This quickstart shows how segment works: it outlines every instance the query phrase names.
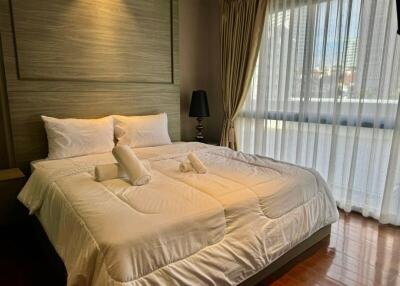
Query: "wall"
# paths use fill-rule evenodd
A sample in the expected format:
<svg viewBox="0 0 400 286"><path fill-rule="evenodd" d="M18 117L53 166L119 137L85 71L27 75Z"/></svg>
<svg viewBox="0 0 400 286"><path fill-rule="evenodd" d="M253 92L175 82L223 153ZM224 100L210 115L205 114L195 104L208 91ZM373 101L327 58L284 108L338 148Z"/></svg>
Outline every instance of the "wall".
<svg viewBox="0 0 400 286"><path fill-rule="evenodd" d="M173 140L180 140L180 103L179 80L179 41L178 0L132 0L120 1L98 0L94 1L88 0L71 1L67 0L31 0L27 1L13 0L0 0L0 79L4 75L6 80L1 80L0 121L0 144L1 168L12 164L10 158L25 171L29 171L29 162L47 156L47 145L45 131L40 118L42 114L62 118L68 117L95 118L111 114L134 115L153 114L166 111L169 119L169 132ZM11 126L11 132L4 130L4 126ZM9 111L1 111L5 106ZM2 159L7 154L7 161ZM14 156L9 156L10 150ZM6 142L13 142L12 146Z"/></svg>
<svg viewBox="0 0 400 286"><path fill-rule="evenodd" d="M194 89L205 89L208 93L211 116L204 121L206 138L210 141L219 141L223 116L220 90L219 21L218 0L179 0L179 50L180 71L181 130L182 140L194 140L196 120L188 117L188 112L191 94ZM8 100L5 87L8 87L8 92L15 96L26 90L36 92L45 91L56 92L65 90L74 92L81 89L87 89L86 83L70 81L66 82L54 81L25 81L18 78L15 69L12 38L12 27L9 4L13 1L0 0L0 24L2 40L2 46L6 46L7 59L8 83L2 82L4 85L0 89L0 169L15 165L12 142L13 138L11 131L6 129L11 125L7 122L8 116ZM119 84L109 83L102 85L95 83L91 87L92 92L108 91L115 89L130 92L135 88L135 84L123 88ZM2 71L1 66L3 57L0 53L0 75ZM24 102L24 94L20 98ZM4 79L0 76L0 81ZM6 122L2 122L5 117Z"/></svg>
<svg viewBox="0 0 400 286"><path fill-rule="evenodd" d="M180 23L179 27L180 31L180 69L181 113L181 133L183 140L193 140L195 136L196 132L195 128L196 122L195 118L189 118L188 113L192 91L196 89L202 89L207 90L211 116L204 120L205 129L204 133L207 140L211 142L219 142L222 126L223 112L220 83L220 60L219 29L219 9L217 0L181 0L179 4L180 14Z"/></svg>

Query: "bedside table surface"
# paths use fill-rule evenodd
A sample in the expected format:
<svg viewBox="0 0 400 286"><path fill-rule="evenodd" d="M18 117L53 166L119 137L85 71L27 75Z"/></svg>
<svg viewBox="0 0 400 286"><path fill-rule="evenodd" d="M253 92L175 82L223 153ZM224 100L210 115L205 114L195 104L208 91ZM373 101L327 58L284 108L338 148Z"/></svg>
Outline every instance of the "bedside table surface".
<svg viewBox="0 0 400 286"><path fill-rule="evenodd" d="M11 168L13 169L6 169L0 170L0 181L5 181L18 179L26 177L25 176L20 169L16 168Z"/></svg>

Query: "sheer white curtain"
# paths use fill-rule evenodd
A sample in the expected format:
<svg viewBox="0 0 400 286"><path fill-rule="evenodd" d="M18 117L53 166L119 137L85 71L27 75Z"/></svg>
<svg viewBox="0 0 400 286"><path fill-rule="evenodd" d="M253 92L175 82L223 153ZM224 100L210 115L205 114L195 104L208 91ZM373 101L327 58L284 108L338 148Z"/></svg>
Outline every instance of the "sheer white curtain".
<svg viewBox="0 0 400 286"><path fill-rule="evenodd" d="M397 25L395 0L270 0L259 56L248 97L235 123L237 131L239 149L246 152L264 155L277 159L317 169L328 182L340 207L347 211L355 210L378 219L382 222L400 225L400 114L399 105L400 83L400 41L396 35Z"/></svg>

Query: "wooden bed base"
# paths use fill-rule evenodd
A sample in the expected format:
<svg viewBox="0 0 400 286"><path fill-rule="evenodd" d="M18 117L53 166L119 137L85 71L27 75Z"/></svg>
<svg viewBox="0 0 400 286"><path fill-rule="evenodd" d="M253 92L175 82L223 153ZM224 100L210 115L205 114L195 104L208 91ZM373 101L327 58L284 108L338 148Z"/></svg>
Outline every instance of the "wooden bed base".
<svg viewBox="0 0 400 286"><path fill-rule="evenodd" d="M268 279L278 276L283 269L286 269L294 264L320 247L320 242L324 241L330 237L331 225L329 225L324 227L289 251L265 268L240 284L238 286L248 286L261 285L265 284ZM35 238L39 244L43 251L49 264L49 269L57 280L57 285L66 285L67 277L66 269L61 259L48 239L46 234L37 218L35 216L32 220L32 225L34 230Z"/></svg>
<svg viewBox="0 0 400 286"><path fill-rule="evenodd" d="M258 285L262 282L264 283L259 285L266 285L266 280L279 276L283 270L285 270L289 268L299 261L311 254L321 246L320 243L330 238L331 229L331 225L327 225L316 232L308 238L286 253L273 262L265 268L240 284L238 286L251 286Z"/></svg>

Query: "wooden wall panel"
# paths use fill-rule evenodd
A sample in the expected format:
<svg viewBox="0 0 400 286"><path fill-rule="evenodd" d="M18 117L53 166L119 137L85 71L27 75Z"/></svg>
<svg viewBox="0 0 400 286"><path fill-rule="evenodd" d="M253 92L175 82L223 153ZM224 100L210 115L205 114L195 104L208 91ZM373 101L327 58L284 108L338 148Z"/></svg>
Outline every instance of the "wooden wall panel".
<svg viewBox="0 0 400 286"><path fill-rule="evenodd" d="M164 0L131 1L113 0L81 0L77 1L65 0L12 0L12 15L14 23L19 75L21 79L56 80L92 81L171 83L172 79L171 38L171 2Z"/></svg>
<svg viewBox="0 0 400 286"><path fill-rule="evenodd" d="M27 166L29 162L36 158L45 158L47 155L47 147L45 131L39 115L45 114L51 116L62 118L68 117L85 118L96 118L110 114L131 115L133 114L138 115L155 114L163 112L167 112L169 120L169 132L172 140L180 140L180 135L179 124L180 110L177 101L179 101L179 87L171 85L150 85L138 84L134 98L130 92L82 92L78 93L74 92L36 92L32 93L24 92L11 92L9 95L10 100L11 118L13 134L16 151L16 160L23 166Z"/></svg>
<svg viewBox="0 0 400 286"><path fill-rule="evenodd" d="M9 11L9 2L7 1L0 1L0 30L2 31L6 31L10 32L12 31L12 27L10 22Z"/></svg>
<svg viewBox="0 0 400 286"><path fill-rule="evenodd" d="M16 165L27 171L30 161L45 157L47 153L47 142L40 114L63 118L67 117L94 118L112 114L134 115L167 112L169 119L169 132L174 141L180 140L180 111L178 45L178 0L117 0L76 1L64 0L0 0L0 42L3 53L2 58L4 65L6 98L8 102L10 129L5 136L14 146L3 146L0 139L0 147L12 152L16 160ZM83 34L92 31L113 37L119 41L112 44L90 37L76 39L72 34L65 34L63 38L50 34L61 32L62 23L71 23L68 32L83 29ZM94 24L103 21L101 29L85 30L92 20ZM73 45L78 48L79 52L65 50L71 43L71 36ZM62 13L73 16L67 20L57 19ZM92 7L92 12L82 11L82 7ZM39 45L35 38L41 38L43 49ZM92 5L101 10L94 11ZM57 16L50 16L52 10ZM106 9L106 5L111 5L111 9ZM134 22L131 16L139 20Z"/></svg>
<svg viewBox="0 0 400 286"><path fill-rule="evenodd" d="M173 83L178 84L180 83L179 64L179 20L178 22L179 6L178 2L177 0L172 2L172 40L173 48L172 52L173 66Z"/></svg>
<svg viewBox="0 0 400 286"><path fill-rule="evenodd" d="M13 145L11 137L11 132L9 116L8 102L7 93L5 73L5 69L3 57L3 52L1 44L0 46L0 169L5 169L15 164L14 152ZM0 44L2 39L1 34L0 35Z"/></svg>

